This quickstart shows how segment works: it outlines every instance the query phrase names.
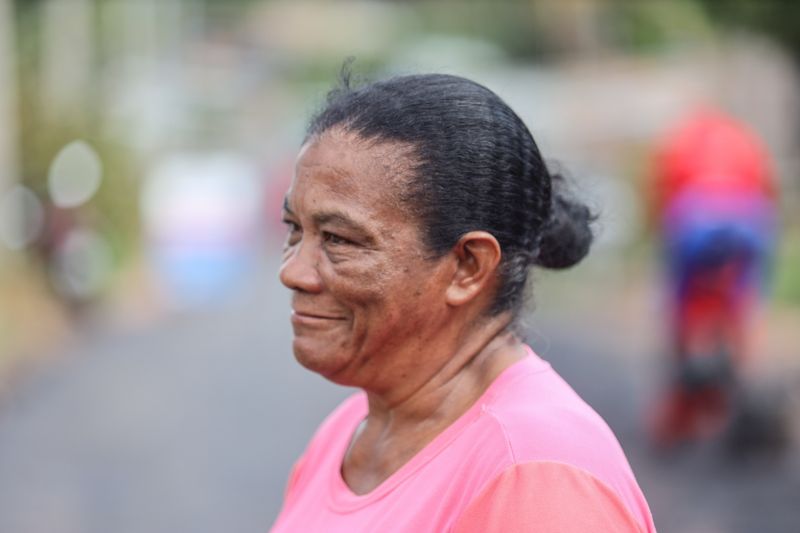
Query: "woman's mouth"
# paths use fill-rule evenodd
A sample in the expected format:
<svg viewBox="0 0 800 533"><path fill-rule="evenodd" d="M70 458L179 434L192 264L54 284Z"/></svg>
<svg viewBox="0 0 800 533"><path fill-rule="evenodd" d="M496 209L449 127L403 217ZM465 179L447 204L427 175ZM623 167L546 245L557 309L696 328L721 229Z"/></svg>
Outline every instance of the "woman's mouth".
<svg viewBox="0 0 800 533"><path fill-rule="evenodd" d="M291 316L291 321L294 326L323 326L338 322L345 320L344 317L314 311L312 312L293 310Z"/></svg>

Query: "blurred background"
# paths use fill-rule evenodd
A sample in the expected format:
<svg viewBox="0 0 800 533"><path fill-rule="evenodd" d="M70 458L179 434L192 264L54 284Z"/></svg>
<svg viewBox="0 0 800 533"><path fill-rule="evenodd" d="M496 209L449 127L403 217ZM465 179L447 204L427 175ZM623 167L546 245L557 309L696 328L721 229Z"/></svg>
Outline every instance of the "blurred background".
<svg viewBox="0 0 800 533"><path fill-rule="evenodd" d="M608 421L623 443L661 532L789 532L800 528L800 454L798 449L800 361L800 4L789 1L673 1L575 0L515 2L172 0L0 0L0 533L178 532L266 531L276 515L289 469L320 420L348 393L297 367L291 355L288 298L275 278L283 234L279 212L306 121L323 100L345 58L354 55L357 78L374 79L400 73L443 72L467 76L495 90L526 121L547 160L570 176L577 190L600 214L597 245L589 259L568 273L536 273L528 340ZM668 371L671 346L664 261L649 202L653 186L653 153L659 139L686 111L713 105L750 126L767 148L779 187L779 232L769 293L762 307L748 380L779 392L787 426L780 451L731 457L718 442L701 442L666 453L652 445L647 418Z"/></svg>

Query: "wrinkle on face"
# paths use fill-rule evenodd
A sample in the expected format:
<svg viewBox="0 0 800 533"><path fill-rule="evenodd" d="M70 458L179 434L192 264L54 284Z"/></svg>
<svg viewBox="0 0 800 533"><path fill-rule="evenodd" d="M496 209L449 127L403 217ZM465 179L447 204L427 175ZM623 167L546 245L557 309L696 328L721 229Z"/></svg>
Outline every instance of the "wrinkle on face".
<svg viewBox="0 0 800 533"><path fill-rule="evenodd" d="M410 340L418 339L436 322L437 306L442 307L442 298L430 300L442 290L436 287L435 262L427 259L419 226L402 198L410 178L408 172L415 162L407 157L411 152L408 146L363 140L348 132L332 130L310 140L301 151L292 185L286 197L286 208L293 221L303 228L301 242L295 246L309 246L315 259L313 266L321 282L321 290L311 293L295 289L292 300L296 306L318 306L330 312L347 317L347 321L322 335L295 335L295 352L301 362L339 382L355 384L353 376L359 372L376 375L395 364L408 365L409 361L387 361L392 353L398 352ZM338 228L360 234L359 246L326 247L323 234L332 228ZM288 249L284 264L291 259L295 249Z"/></svg>

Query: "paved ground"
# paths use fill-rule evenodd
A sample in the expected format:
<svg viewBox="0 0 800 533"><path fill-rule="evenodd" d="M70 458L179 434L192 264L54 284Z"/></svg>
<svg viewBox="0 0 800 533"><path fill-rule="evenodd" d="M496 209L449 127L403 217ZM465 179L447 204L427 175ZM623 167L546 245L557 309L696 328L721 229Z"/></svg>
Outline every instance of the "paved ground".
<svg viewBox="0 0 800 533"><path fill-rule="evenodd" d="M288 469L317 424L347 392L299 369L292 359L286 308L288 297L270 276L212 313L179 316L138 332L88 332L80 341L64 347L62 355L21 382L0 404L0 533L175 533L264 532L276 514ZM593 327L568 314L537 312L530 342L604 415L618 434L649 500L661 533L790 532L800 531L800 473L795 456L775 465L733 465L721 461L713 448L702 448L672 459L656 457L648 451L638 427L649 381L647 365L619 352L613 341L624 333Z"/></svg>

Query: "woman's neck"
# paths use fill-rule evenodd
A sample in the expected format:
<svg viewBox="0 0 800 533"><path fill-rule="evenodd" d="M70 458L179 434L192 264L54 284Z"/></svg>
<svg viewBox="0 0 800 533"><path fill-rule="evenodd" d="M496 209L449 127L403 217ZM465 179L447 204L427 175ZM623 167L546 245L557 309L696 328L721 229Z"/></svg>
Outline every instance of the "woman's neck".
<svg viewBox="0 0 800 533"><path fill-rule="evenodd" d="M369 414L354 435L341 467L344 479L355 493L369 492L403 465L473 405L502 371L525 356L525 350L518 338L508 331L509 319L501 316L490 320L460 338L454 337L450 347L440 346L428 365L420 365L417 374L405 378L402 386L379 393L368 390Z"/></svg>

